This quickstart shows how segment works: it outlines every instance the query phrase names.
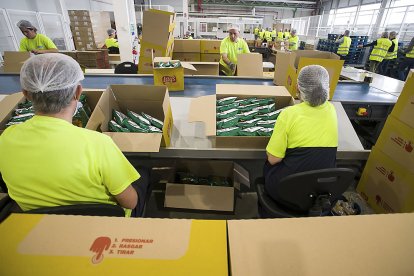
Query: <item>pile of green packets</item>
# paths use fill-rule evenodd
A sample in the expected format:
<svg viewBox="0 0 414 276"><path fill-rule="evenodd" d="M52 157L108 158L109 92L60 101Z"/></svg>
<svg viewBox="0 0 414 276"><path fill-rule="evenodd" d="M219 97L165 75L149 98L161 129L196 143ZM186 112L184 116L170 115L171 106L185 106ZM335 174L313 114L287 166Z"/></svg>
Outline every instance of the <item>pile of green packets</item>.
<svg viewBox="0 0 414 276"><path fill-rule="evenodd" d="M124 132L147 133L162 133L163 122L143 112L139 114L129 110L127 110L127 115L123 114L123 113L113 109L113 120L109 121L108 125L109 131L114 132Z"/></svg>
<svg viewBox="0 0 414 276"><path fill-rule="evenodd" d="M216 136L271 136L277 118L283 109L275 110L275 103L273 98L257 98L255 97L240 99L236 97L228 97L217 100L216 104L217 110L216 116L217 120L217 129Z"/></svg>
<svg viewBox="0 0 414 276"><path fill-rule="evenodd" d="M155 68L179 68L181 65L182 64L178 61L170 61L166 62L159 62L155 63Z"/></svg>
<svg viewBox="0 0 414 276"><path fill-rule="evenodd" d="M24 122L33 117L35 112L33 106L32 102L26 99L24 102L19 103L17 109L14 110L12 116L6 125L6 127L13 125L20 124ZM75 125L79 127L85 127L91 115L91 110L87 102L87 98L85 94L81 94L77 107L77 111L73 117L72 122Z"/></svg>
<svg viewBox="0 0 414 276"><path fill-rule="evenodd" d="M218 186L231 187L232 183L230 179L225 177L210 175L206 177L200 177L188 172L177 172L176 175L176 183L185 184L201 185Z"/></svg>

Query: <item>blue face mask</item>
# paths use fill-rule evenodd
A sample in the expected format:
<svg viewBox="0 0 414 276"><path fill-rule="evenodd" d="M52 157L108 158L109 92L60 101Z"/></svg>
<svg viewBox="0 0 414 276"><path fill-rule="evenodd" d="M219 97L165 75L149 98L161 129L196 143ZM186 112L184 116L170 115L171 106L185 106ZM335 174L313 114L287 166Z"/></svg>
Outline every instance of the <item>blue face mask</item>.
<svg viewBox="0 0 414 276"><path fill-rule="evenodd" d="M81 102L77 101L77 105L75 109L74 113L72 117L74 117L78 111L79 109L83 107L83 104Z"/></svg>

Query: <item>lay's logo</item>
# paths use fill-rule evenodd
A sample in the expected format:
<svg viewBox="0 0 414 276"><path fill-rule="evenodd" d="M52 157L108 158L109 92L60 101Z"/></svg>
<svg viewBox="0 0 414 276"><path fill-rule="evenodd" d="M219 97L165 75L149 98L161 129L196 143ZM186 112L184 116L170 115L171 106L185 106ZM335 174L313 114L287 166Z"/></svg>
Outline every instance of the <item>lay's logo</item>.
<svg viewBox="0 0 414 276"><path fill-rule="evenodd" d="M163 84L172 83L176 83L176 76L163 76L162 78L162 82Z"/></svg>

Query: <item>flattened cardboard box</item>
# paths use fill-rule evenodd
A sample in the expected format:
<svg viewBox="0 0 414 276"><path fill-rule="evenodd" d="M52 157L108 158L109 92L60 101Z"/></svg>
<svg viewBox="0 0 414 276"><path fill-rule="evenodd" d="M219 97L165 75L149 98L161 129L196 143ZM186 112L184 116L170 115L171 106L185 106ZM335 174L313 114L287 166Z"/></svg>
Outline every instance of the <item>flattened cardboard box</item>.
<svg viewBox="0 0 414 276"><path fill-rule="evenodd" d="M142 85L110 85L102 95L86 127L88 129L100 131L105 134L111 137L120 149L124 152L159 152L160 145L166 147L170 146L171 134L173 123L172 112L169 98L168 89L164 86ZM108 132L108 123L112 118L112 112L114 109L127 115L127 109L139 114L144 112L164 123L162 133L138 133Z"/></svg>
<svg viewBox="0 0 414 276"><path fill-rule="evenodd" d="M219 99L231 96L235 96L239 98L247 98L251 97L264 98L274 98L276 107L276 110L287 106L294 105L294 100L285 87L281 86L249 85L217 84L216 87L216 95L204 96L192 99L189 112L189 122L205 122L205 132L206 136L214 138L215 147L222 148L240 148L265 149L270 138L270 137L229 136L216 136L216 101Z"/></svg>
<svg viewBox="0 0 414 276"><path fill-rule="evenodd" d="M109 217L102 217L24 214L13 214L0 225L0 234L2 238L2 249L0 253L0 258L5 265L0 266L0 275L127 275L132 273L139 275L194 275L228 275L226 221L220 220L156 219Z"/></svg>
<svg viewBox="0 0 414 276"><path fill-rule="evenodd" d="M196 71L192 70L184 69L184 74L187 75L219 75L219 63L217 62L188 62L195 67Z"/></svg>
<svg viewBox="0 0 414 276"><path fill-rule="evenodd" d="M200 40L196 39L174 39L174 52L187 53L200 53Z"/></svg>
<svg viewBox="0 0 414 276"><path fill-rule="evenodd" d="M166 47L168 42L173 36L173 31L175 27L175 13L164 11L151 9L143 12L143 25L142 40L153 44Z"/></svg>
<svg viewBox="0 0 414 276"><path fill-rule="evenodd" d="M174 179L170 179L166 187L164 206L171 208L191 209L200 210L233 212L235 203L235 194L234 190L240 190L240 184L249 186L249 173L239 165L230 161L208 160L179 160L174 165L176 172L189 172L195 176L207 178L210 176L217 176L229 179L233 185L230 187L218 186L200 185L182 184L174 183Z"/></svg>
<svg viewBox="0 0 414 276"><path fill-rule="evenodd" d="M357 190L361 195L377 213L414 212L414 173L408 170L392 159L380 150L374 147L371 151L368 161L365 167L357 188Z"/></svg>
<svg viewBox="0 0 414 276"><path fill-rule="evenodd" d="M205 54L219 54L220 52L220 50L221 40L201 40L200 47L200 53Z"/></svg>
<svg viewBox="0 0 414 276"><path fill-rule="evenodd" d="M154 85L163 85L167 86L169 91L180 91L184 90L184 69L197 70L190 63L186 62L180 62L182 66L175 68L157 68L157 65L161 62L178 62L178 60L172 60L167 57L163 58L157 57L153 59L154 65L153 71L154 79Z"/></svg>
<svg viewBox="0 0 414 276"><path fill-rule="evenodd" d="M257 77L262 78L263 76L263 59L261 54L257 53L247 53L245 54L238 54L237 57L237 76L242 76Z"/></svg>
<svg viewBox="0 0 414 276"><path fill-rule="evenodd" d="M414 226L414 214L390 214L386 215L374 215L317 217L285 219L228 220L229 262L231 266L231 275L243 276L294 275L411 275L413 266L412 255L414 248L414 237L412 233ZM317 247L318 254L314 253Z"/></svg>
<svg viewBox="0 0 414 276"><path fill-rule="evenodd" d="M414 128L414 74L409 78L408 78L402 91L392 111L391 115L392 115L412 128Z"/></svg>

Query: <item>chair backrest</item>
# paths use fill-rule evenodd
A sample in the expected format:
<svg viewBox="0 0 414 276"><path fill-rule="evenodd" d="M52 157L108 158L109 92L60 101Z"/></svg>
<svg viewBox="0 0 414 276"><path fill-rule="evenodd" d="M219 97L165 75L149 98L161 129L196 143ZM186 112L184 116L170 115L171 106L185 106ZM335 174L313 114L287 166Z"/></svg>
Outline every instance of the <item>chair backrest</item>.
<svg viewBox="0 0 414 276"><path fill-rule="evenodd" d="M119 54L120 52L119 53L119 48L117 47L109 47L108 50L108 54Z"/></svg>
<svg viewBox="0 0 414 276"><path fill-rule="evenodd" d="M293 174L281 180L275 188L275 194L277 194L277 201L286 206L294 210L301 211L308 211L313 205L316 198L320 195L329 195L330 200L331 202L339 198L346 190L352 182L355 176L355 172L351 169L343 168L330 168L326 169L316 170Z"/></svg>
<svg viewBox="0 0 414 276"><path fill-rule="evenodd" d="M35 214L55 214L74 215L97 216L105 216L124 217L125 213L124 209L118 205L104 204L79 204L75 205L69 205L50 207L46 207L42 208L34 209L24 212L24 213Z"/></svg>
<svg viewBox="0 0 414 276"><path fill-rule="evenodd" d="M114 71L115 74L137 74L138 68L134 63L130 62L124 62L117 65Z"/></svg>

